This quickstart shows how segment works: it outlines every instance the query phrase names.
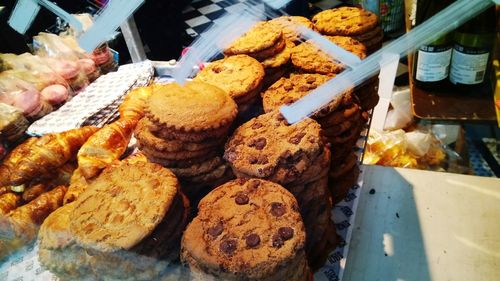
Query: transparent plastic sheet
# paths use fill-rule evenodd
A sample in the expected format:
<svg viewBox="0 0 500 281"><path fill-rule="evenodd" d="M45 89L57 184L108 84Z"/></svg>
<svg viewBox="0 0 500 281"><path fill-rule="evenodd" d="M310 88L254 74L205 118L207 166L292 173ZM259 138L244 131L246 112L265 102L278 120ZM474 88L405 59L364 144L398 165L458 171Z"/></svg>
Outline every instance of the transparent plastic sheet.
<svg viewBox="0 0 500 281"><path fill-rule="evenodd" d="M89 69L85 69L82 64L81 61L89 58L83 53L76 51L65 43L62 38L53 34L41 33L34 37L34 52L45 60L45 63L51 67L55 72L67 81L75 94L90 84L88 75L93 77L93 72L97 70L95 65L89 65Z"/></svg>
<svg viewBox="0 0 500 281"><path fill-rule="evenodd" d="M38 115L41 110L42 104L41 106L42 101L41 100L40 93L33 85L11 75L7 72L2 72L0 75L0 102L10 105L18 109L23 112L24 116L31 117Z"/></svg>
<svg viewBox="0 0 500 281"><path fill-rule="evenodd" d="M4 54L0 55L0 60L4 70L9 68L9 70L4 71L4 75L9 75L17 78L29 83L40 92L42 100L48 103L52 106L58 106L67 101L72 94L72 90L66 80L59 75L45 63L48 63L42 58L26 53L25 53L18 56L11 54Z"/></svg>
<svg viewBox="0 0 500 281"><path fill-rule="evenodd" d="M444 171L448 169L448 163L457 161L460 157L457 153L442 143L440 139L427 127L418 127L408 132L400 129L392 131L386 131L382 132L372 129L369 135L363 161L364 164L373 164L387 166L410 168L415 168L427 170Z"/></svg>

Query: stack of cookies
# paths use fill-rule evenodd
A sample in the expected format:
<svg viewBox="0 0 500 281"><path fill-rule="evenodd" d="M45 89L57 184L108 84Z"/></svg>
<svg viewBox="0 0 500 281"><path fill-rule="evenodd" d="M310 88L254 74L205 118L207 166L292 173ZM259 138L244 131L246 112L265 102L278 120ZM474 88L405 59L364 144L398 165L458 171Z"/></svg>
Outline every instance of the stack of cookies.
<svg viewBox="0 0 500 281"><path fill-rule="evenodd" d="M246 111L256 100L261 90L264 77L264 68L260 62L250 56L244 55L236 55L212 62L197 74L194 80L204 82L218 87L230 95L234 100L238 106L239 113Z"/></svg>
<svg viewBox="0 0 500 281"><path fill-rule="evenodd" d="M349 36L359 41L365 45L368 55L381 48L383 39L383 32L379 24L377 15L369 11L356 7L341 7L323 11L315 15L312 19L316 29L323 35L336 36Z"/></svg>
<svg viewBox="0 0 500 281"><path fill-rule="evenodd" d="M341 199L345 197L345 189L339 190L337 182L341 180L344 173L333 172L346 165L346 162L350 161L354 153L352 149L359 137L365 121L362 117L360 108L356 102L355 97L349 92L347 92L332 101L322 109L314 114L312 118L316 120L321 125L323 134L331 145L332 154L331 159L332 159L329 185L331 190L332 196L337 199ZM330 79L330 76L318 74L293 74L288 78L282 78L270 87L262 94L263 106L265 112L271 112L276 110L283 105L293 103ZM347 190L356 182L357 177L350 181L346 181L344 185L348 186ZM353 168L351 161L348 168ZM340 201L335 199L334 203Z"/></svg>
<svg viewBox="0 0 500 281"><path fill-rule="evenodd" d="M53 213L44 221L39 233L39 262L63 280L162 280L172 278L170 274L179 274L179 266L170 266L179 256L181 236L188 222L189 202L180 191L179 182L172 172L156 164L144 162L134 163L123 162L117 165L106 168L87 188L76 201L64 206Z"/></svg>
<svg viewBox="0 0 500 281"><path fill-rule="evenodd" d="M321 33L325 35L336 36L348 36L362 43L366 49L366 54L370 54L376 51L382 47L383 36L383 32L378 23L378 18L374 13L355 7L342 7L323 11L314 16L312 20L315 24L315 28ZM355 93L359 99L363 110L367 111L373 109L378 102L379 98L377 93L378 79L374 77L355 89Z"/></svg>
<svg viewBox="0 0 500 281"><path fill-rule="evenodd" d="M330 195L327 184L330 161L330 151L326 142L322 136L320 124L311 119L306 119L290 126L278 111L273 111L252 119L238 128L227 142L224 157L229 163L235 175L239 178L262 178L282 185L293 193L298 202L307 233L306 250L310 266L315 268L324 263L324 259L337 242L333 223L331 219L330 212L332 207ZM329 238L326 245L319 243L325 236Z"/></svg>
<svg viewBox="0 0 500 281"><path fill-rule="evenodd" d="M305 73L316 73L330 75L340 73L345 69L345 65L334 59L329 55L324 52L317 46L315 44L313 40L308 40L298 45L292 49L291 61L296 72ZM325 38L342 48L356 55L363 60L366 56L366 49L364 45L358 41L350 37L344 36L325 36Z"/></svg>
<svg viewBox="0 0 500 281"><path fill-rule="evenodd" d="M146 116L140 120L136 128L135 134L139 148L151 162L157 163L172 170L181 181L182 190L192 202L196 202L212 188L232 178L232 173L228 166L221 158L224 143L230 127L238 112L236 104L228 94L219 88L209 84L191 81L182 86L174 83L156 87L145 107Z"/></svg>
<svg viewBox="0 0 500 281"><path fill-rule="evenodd" d="M191 271L191 280L237 280L260 281L275 281L279 280L296 281L312 280L312 275L308 267L304 249L305 245L306 235L297 202L293 195L281 186L275 183L259 179L236 179L218 187L200 201L198 214L188 226L183 235L182 241L181 260L189 266Z"/></svg>
<svg viewBox="0 0 500 281"><path fill-rule="evenodd" d="M290 49L293 43L287 41L283 35L282 31L273 24L269 22L259 22L241 37L232 42L229 47L224 50L224 54L227 56L231 56L244 54L250 56L263 63L265 71L264 85L269 85L286 73L290 54Z"/></svg>

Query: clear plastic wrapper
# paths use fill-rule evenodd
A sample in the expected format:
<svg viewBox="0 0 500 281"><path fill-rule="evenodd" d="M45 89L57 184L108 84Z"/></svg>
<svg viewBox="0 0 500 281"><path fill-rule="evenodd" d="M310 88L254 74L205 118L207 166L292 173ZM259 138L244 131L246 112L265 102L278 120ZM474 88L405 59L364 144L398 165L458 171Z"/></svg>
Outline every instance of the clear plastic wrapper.
<svg viewBox="0 0 500 281"><path fill-rule="evenodd" d="M11 54L0 54L0 60L3 67L7 69L4 73L4 75L10 75L29 83L42 94L42 99L51 105L56 106L65 102L71 94L72 90L66 80L59 75L47 65L45 60L37 56L26 53L18 56ZM55 92L54 89L58 89Z"/></svg>
<svg viewBox="0 0 500 281"><path fill-rule="evenodd" d="M24 117L22 112L16 108L6 104L0 102L0 161L5 153L4 141L12 143L20 139L23 135L29 125L28 120Z"/></svg>
<svg viewBox="0 0 500 281"><path fill-rule="evenodd" d="M424 169L433 170L444 170L445 159L449 156L447 148L441 142L438 138L424 128L418 128L413 131L407 132L400 130L380 132L372 129L368 138L367 145L363 161L364 164L373 164L387 166Z"/></svg>
<svg viewBox="0 0 500 281"><path fill-rule="evenodd" d="M6 72L2 72L0 75L0 102L10 105L19 109L24 115L30 117L37 116L42 109L42 103L39 91L32 85L14 76L10 75Z"/></svg>
<svg viewBox="0 0 500 281"><path fill-rule="evenodd" d="M44 58L46 64L50 66L57 74L67 81L72 90L76 93L80 91L90 83L86 72L90 71L89 73L94 80L97 75L90 65L84 68L80 61L82 59L87 59L86 55L72 48L60 37L53 34L41 33L34 37L34 48L36 54Z"/></svg>

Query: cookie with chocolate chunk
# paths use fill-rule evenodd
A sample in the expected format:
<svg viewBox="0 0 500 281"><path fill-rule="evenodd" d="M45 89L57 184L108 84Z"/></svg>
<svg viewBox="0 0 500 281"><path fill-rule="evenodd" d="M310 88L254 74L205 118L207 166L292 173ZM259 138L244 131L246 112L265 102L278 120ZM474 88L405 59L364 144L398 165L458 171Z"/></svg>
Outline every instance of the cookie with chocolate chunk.
<svg viewBox="0 0 500 281"><path fill-rule="evenodd" d="M303 72L309 73L330 74L334 74L339 73L345 69L345 65L336 60L326 53L321 50L313 40L308 40L293 48L292 51L291 60L294 67ZM360 42L350 37L342 36L325 36L325 38L362 59L366 58L366 47Z"/></svg>
<svg viewBox="0 0 500 281"><path fill-rule="evenodd" d="M267 22L259 22L252 27L244 34L239 38L232 42L229 47L224 50L224 54L229 56L233 55L244 54L248 54L246 55L262 52L268 49L273 48L278 42L283 41L283 38L281 30L275 28L275 26Z"/></svg>
<svg viewBox="0 0 500 281"><path fill-rule="evenodd" d="M315 15L312 19L312 21L319 32L323 34L330 35L357 36L375 28L378 23L377 15L369 11L356 7L341 7L328 10L325 10Z"/></svg>
<svg viewBox="0 0 500 281"><path fill-rule="evenodd" d="M287 78L282 78L276 82L264 92L261 94L262 96L263 107L265 112L269 112L277 109L283 105L291 104L303 97L332 78L331 76L318 74L295 74ZM336 109L342 100L342 94L333 99L329 104L313 115L313 118L323 117Z"/></svg>
<svg viewBox="0 0 500 281"><path fill-rule="evenodd" d="M268 181L257 179L236 179L218 187L201 200L198 206L199 210L198 214L188 226L185 231L182 240L181 259L190 267L193 280L294 280L298 281L306 280L310 274L307 265L304 248L305 242L305 229L298 208L297 202L293 195L279 185Z"/></svg>
<svg viewBox="0 0 500 281"><path fill-rule="evenodd" d="M241 105L243 100L256 96L260 90L264 76L264 67L255 59L246 55L236 55L212 62L199 72L194 79L194 81L201 81L219 87L230 95L238 105Z"/></svg>
<svg viewBox="0 0 500 281"><path fill-rule="evenodd" d="M288 124L281 114L277 111L273 111L254 118L237 128L226 144L224 156L237 176L242 175L267 179L282 184L286 184L297 180L313 163L323 151L325 144L321 132L320 124L311 119L305 119L294 124Z"/></svg>
<svg viewBox="0 0 500 281"><path fill-rule="evenodd" d="M301 37L299 30L301 26L314 30L314 24L308 19L304 17L300 16L283 16L272 19L268 22L275 25L283 31L283 35L286 39L291 41L296 42L300 41Z"/></svg>

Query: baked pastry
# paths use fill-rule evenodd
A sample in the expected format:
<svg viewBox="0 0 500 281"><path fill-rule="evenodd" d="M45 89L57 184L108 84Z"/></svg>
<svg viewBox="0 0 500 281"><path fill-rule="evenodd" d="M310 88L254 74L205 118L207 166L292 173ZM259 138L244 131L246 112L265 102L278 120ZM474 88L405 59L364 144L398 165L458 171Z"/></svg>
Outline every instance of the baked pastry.
<svg viewBox="0 0 500 281"><path fill-rule="evenodd" d="M138 120L121 118L118 120L105 126L89 137L87 141L82 146L78 152L77 156L78 162L78 168L83 176L87 179L94 177L103 169L114 161L118 160L126 150L136 124Z"/></svg>
<svg viewBox="0 0 500 281"><path fill-rule="evenodd" d="M18 185L29 182L31 179L36 178L44 174L50 174L53 170L63 165L69 160L75 156L78 150L89 137L98 130L97 127L87 126L81 128L75 129L60 133L54 133L45 135L35 140L27 141L11 152L11 154L0 166L0 173L2 176L0 185Z"/></svg>
<svg viewBox="0 0 500 281"><path fill-rule="evenodd" d="M297 180L322 152L325 144L322 138L320 125L311 119L305 119L292 125L288 124L279 112L275 111L258 116L238 128L227 142L224 157L230 164L236 176L241 177L257 177L284 184Z"/></svg>
<svg viewBox="0 0 500 281"><path fill-rule="evenodd" d="M331 57L316 46L313 40L307 40L307 41L293 48L291 58L292 63L294 67L303 72L311 73L330 74L334 74L339 73L345 69L345 66ZM324 36L330 41L336 44L340 47L356 55L361 59L366 58L366 47L360 42L350 37L342 36Z"/></svg>
<svg viewBox="0 0 500 281"><path fill-rule="evenodd" d="M32 201L11 211L7 216L0 216L0 240L4 246L4 251L0 252L0 260L10 255L11 253L36 239L39 228L47 216L62 205L63 197L67 187L60 186L44 193Z"/></svg>
<svg viewBox="0 0 500 281"><path fill-rule="evenodd" d="M4 216L8 214L8 213L16 208L20 205L22 198L21 196L13 192L8 192L1 195L0 196L0 216Z"/></svg>
<svg viewBox="0 0 500 281"><path fill-rule="evenodd" d="M246 55L236 55L212 62L199 72L194 79L194 81L201 81L218 87L223 90L231 96L239 106L247 103L252 100L259 93L262 86L262 81L264 77L264 68L258 61L253 58Z"/></svg>
<svg viewBox="0 0 500 281"><path fill-rule="evenodd" d="M331 76L318 74L295 74L287 78L282 78L262 93L263 107L265 112L276 110L283 105L290 104L298 100L306 95L311 91L312 91L332 78ZM337 108L342 99L342 94L329 103L326 107L322 109L313 115L313 119L324 116Z"/></svg>
<svg viewBox="0 0 500 281"><path fill-rule="evenodd" d="M168 84L156 87L146 106L146 115L156 126L162 129L169 129L181 132L201 132L207 130L214 130L225 127L233 121L237 113L237 109L236 105L229 95L219 88L206 83L191 81L182 86L176 83Z"/></svg>
<svg viewBox="0 0 500 281"><path fill-rule="evenodd" d="M357 36L375 28L378 24L378 20L376 14L366 10L356 7L342 7L323 11L315 15L312 19L316 29L321 33L327 35Z"/></svg>
<svg viewBox="0 0 500 281"><path fill-rule="evenodd" d="M277 29L274 25L267 22L259 22L253 26L250 30L230 44L231 45L224 50L224 54L228 56L241 54L245 54L253 57L259 60L272 56L272 55L280 52L284 47L284 42L281 30Z"/></svg>
<svg viewBox="0 0 500 281"><path fill-rule="evenodd" d="M304 253L305 233L304 226L299 212L296 199L285 189L279 185L268 181L257 179L236 179L218 187L201 200L199 204L199 213L188 226L185 231L182 240L181 259L191 268L191 280L306 280L310 275Z"/></svg>
<svg viewBox="0 0 500 281"><path fill-rule="evenodd" d="M298 26L301 25L307 28L314 30L314 24L308 19L304 17L300 16L283 16L272 19L268 22L274 24L282 30L284 38L293 42L299 42L301 38L300 32L298 32Z"/></svg>
<svg viewBox="0 0 500 281"><path fill-rule="evenodd" d="M45 266L56 269L56 274L66 275L81 279L92 275L92 279L145 280L159 280L173 271L170 263L178 257L182 232L187 222L189 210L189 203L179 189L179 182L172 172L158 165L141 161L134 163L124 161L116 165L109 166L95 179L72 205L73 210L69 211L69 222L61 228L68 229L72 240L65 238L64 243L52 244L44 243L42 249L47 250L41 260ZM75 266L79 264L79 259L69 259L61 265L57 263L66 255L79 257L85 255L83 270L86 272L74 271ZM41 241L55 235L44 231Z"/></svg>
<svg viewBox="0 0 500 281"><path fill-rule="evenodd" d="M142 87L136 88L132 90L125 96L124 101L120 104L119 108L120 117L126 119L132 119L137 121L143 117L146 103L148 98L150 97L153 91L156 86L152 85L147 87Z"/></svg>

